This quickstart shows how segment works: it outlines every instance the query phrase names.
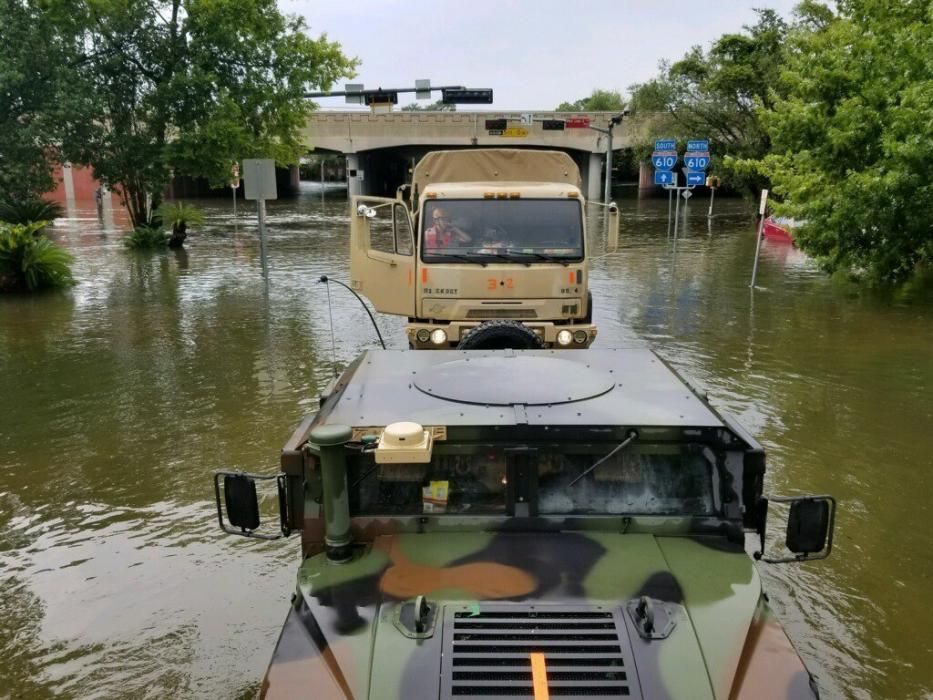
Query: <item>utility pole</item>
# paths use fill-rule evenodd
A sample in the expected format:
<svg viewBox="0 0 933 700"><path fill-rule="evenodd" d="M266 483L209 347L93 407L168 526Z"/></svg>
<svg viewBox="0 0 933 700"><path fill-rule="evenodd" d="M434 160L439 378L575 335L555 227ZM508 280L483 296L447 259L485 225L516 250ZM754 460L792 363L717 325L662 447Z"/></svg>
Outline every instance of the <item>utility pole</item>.
<svg viewBox="0 0 933 700"><path fill-rule="evenodd" d="M608 129L589 125L588 128L607 135L606 173L605 178L604 202L608 204L611 198L612 163L613 141L613 131L614 127L622 123L623 118L631 114L631 110L625 109L619 114L609 119Z"/></svg>

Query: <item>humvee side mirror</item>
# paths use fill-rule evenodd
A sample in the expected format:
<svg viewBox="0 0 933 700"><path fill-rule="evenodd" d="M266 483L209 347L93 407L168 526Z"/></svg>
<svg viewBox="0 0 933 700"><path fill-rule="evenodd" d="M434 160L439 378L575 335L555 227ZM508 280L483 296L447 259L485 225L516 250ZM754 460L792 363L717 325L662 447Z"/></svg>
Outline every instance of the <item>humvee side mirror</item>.
<svg viewBox="0 0 933 700"><path fill-rule="evenodd" d="M795 556L787 557L765 557L761 551L755 557L769 563L799 562L829 557L832 547L836 501L832 496L804 496L800 497L771 497L769 501L776 502L791 503L786 532L785 545Z"/></svg>
<svg viewBox="0 0 933 700"><path fill-rule="evenodd" d="M285 474L266 475L258 475L241 472L219 472L214 473L215 497L219 523L222 530L229 534L247 537L272 540L290 535L287 507ZM261 523L256 481L275 479L277 483L280 521L280 534L257 532ZM224 520L224 510L230 525Z"/></svg>

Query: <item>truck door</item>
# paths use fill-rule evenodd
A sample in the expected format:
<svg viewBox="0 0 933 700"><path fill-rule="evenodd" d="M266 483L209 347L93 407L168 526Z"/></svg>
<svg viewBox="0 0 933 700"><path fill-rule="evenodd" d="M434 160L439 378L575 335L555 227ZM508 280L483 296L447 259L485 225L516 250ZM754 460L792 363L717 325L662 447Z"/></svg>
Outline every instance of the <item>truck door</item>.
<svg viewBox="0 0 933 700"><path fill-rule="evenodd" d="M415 315L415 250L411 218L404 204L394 199L365 196L353 196L351 201L351 285L353 289L366 296L379 312L411 317Z"/></svg>

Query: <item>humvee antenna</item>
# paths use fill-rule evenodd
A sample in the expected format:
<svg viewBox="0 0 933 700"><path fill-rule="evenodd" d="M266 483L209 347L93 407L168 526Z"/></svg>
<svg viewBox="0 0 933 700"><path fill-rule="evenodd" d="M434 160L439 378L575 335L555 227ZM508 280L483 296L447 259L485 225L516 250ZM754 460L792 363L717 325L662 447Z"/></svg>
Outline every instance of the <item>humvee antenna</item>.
<svg viewBox="0 0 933 700"><path fill-rule="evenodd" d="M363 300L352 288L336 279L331 279L326 275L322 275L319 281L326 284L333 282L338 284L348 290L360 302L370 319L380 342L382 349L386 349L385 343L373 315ZM331 314L331 324L332 342L333 340L334 330L332 316ZM330 304L329 285L328 288L328 304L330 310ZM334 353L335 355L335 346Z"/></svg>

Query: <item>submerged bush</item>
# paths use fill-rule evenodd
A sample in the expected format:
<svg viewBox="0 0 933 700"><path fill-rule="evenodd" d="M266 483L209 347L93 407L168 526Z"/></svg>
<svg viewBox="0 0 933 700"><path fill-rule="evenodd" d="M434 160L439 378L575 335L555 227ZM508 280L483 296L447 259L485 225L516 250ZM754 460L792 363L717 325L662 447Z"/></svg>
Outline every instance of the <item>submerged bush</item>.
<svg viewBox="0 0 933 700"><path fill-rule="evenodd" d="M123 239L123 243L127 248L138 250L157 249L165 247L168 243L169 237L167 233L159 227L145 225L141 225L136 228Z"/></svg>
<svg viewBox="0 0 933 700"><path fill-rule="evenodd" d="M0 291L34 291L39 289L69 286L75 282L70 269L73 258L68 252L52 243L49 239L41 235L36 235L48 222L40 220L32 223L11 225L0 223Z"/></svg>
<svg viewBox="0 0 933 700"><path fill-rule="evenodd" d="M37 222L47 223L62 216L62 207L57 203L39 198L16 200L4 196L0 201L0 222L6 222L12 224L29 224Z"/></svg>

